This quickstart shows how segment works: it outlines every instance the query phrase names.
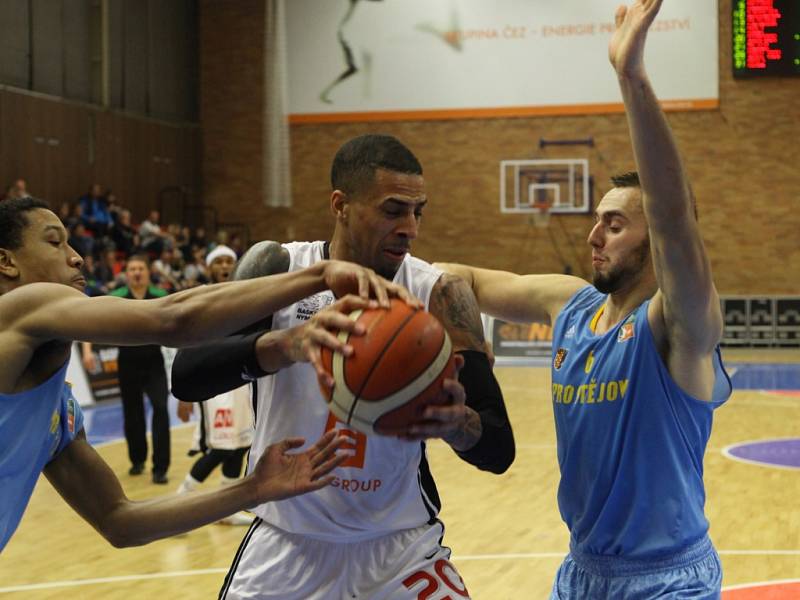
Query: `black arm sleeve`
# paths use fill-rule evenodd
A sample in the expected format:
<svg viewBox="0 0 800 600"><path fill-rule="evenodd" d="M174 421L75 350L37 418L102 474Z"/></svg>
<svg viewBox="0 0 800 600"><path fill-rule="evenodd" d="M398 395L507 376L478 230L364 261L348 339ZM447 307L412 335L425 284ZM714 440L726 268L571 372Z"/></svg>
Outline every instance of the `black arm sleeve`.
<svg viewBox="0 0 800 600"><path fill-rule="evenodd" d="M267 375L259 366L255 352L255 344L259 337L269 330L269 323L262 323L258 331L249 330L212 344L181 349L177 354L172 367L172 393L178 399L189 402L204 401L217 395L238 388L253 379Z"/></svg>
<svg viewBox="0 0 800 600"><path fill-rule="evenodd" d="M476 445L465 451L457 453L460 458L482 470L498 474L505 472L511 465L515 457L515 444L512 429L508 417L501 390L485 353L472 350L458 351L464 357L465 363L459 374L459 381L466 391L466 405L476 411L480 417L482 428L482 434Z"/></svg>

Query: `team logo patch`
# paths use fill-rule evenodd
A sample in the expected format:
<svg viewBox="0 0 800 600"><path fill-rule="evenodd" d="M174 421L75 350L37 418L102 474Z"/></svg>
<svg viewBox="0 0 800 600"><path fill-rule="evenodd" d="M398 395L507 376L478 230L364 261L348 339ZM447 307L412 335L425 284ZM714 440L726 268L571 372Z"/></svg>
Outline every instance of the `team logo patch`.
<svg viewBox="0 0 800 600"><path fill-rule="evenodd" d="M74 398L70 397L67 403L67 421L68 429L71 434L74 434L75 430L75 402Z"/></svg>
<svg viewBox="0 0 800 600"><path fill-rule="evenodd" d="M328 293L321 293L301 300L297 305L296 318L300 320L308 320L318 312L334 302L334 298L332 294Z"/></svg>
<svg viewBox="0 0 800 600"><path fill-rule="evenodd" d="M553 365L556 370L560 370L561 367L568 353L567 349L563 348L559 348L556 353Z"/></svg>
<svg viewBox="0 0 800 600"><path fill-rule="evenodd" d="M617 343L627 341L635 336L635 320L634 315L631 315L621 327L618 334Z"/></svg>

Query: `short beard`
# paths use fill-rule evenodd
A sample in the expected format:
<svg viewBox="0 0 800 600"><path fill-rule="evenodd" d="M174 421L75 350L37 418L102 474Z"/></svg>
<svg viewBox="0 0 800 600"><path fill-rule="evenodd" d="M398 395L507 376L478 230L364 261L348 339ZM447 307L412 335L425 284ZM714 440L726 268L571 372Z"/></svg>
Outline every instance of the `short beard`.
<svg viewBox="0 0 800 600"><path fill-rule="evenodd" d="M392 282L400 267L399 264L397 268L384 266L380 266L374 269L377 274L387 280Z"/></svg>
<svg viewBox="0 0 800 600"><path fill-rule="evenodd" d="M645 268L646 262L650 260L650 242L648 237L641 245L634 249L630 257L623 263L604 275L596 271L593 275L593 284L598 291L604 294L612 294L628 286L636 278L640 275Z"/></svg>

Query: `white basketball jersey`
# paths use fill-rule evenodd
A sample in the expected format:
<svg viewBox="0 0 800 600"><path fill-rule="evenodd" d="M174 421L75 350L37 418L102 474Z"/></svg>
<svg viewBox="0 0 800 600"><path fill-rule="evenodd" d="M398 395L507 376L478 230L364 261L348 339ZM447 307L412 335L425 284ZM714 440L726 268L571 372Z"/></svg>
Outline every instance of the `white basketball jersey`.
<svg viewBox="0 0 800 600"><path fill-rule="evenodd" d="M216 396L204 402L202 412L206 437L205 442L209 448L225 450L232 450L249 447L253 439L253 422L250 385L246 385L233 390Z"/></svg>
<svg viewBox="0 0 800 600"><path fill-rule="evenodd" d="M288 437L301 436L307 440L303 450L315 442L325 431L335 428L347 431L351 442L345 446L350 458L333 472L336 479L332 485L313 493L259 506L253 511L267 522L285 531L331 541L355 541L419 526L431 520L438 512L438 497L427 468L427 462L421 442L408 442L385 436L369 436L349 430L330 413L319 389L315 371L308 363L299 363L257 380L256 432L250 455L249 472L267 445ZM431 290L442 273L425 262L407 255L393 281L405 286L428 306ZM334 301L333 293L326 291L305 299L275 313L273 317L273 331L301 325L317 312ZM283 244L290 254L290 271L296 271L324 259L324 241Z"/></svg>

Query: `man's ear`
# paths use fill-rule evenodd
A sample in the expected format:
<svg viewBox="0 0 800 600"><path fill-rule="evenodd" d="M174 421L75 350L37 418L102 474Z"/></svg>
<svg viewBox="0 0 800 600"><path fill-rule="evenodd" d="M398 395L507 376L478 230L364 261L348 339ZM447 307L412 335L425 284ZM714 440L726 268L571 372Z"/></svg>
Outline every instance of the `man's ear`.
<svg viewBox="0 0 800 600"><path fill-rule="evenodd" d="M13 251L2 248L0 248L0 275L1 275L9 279L17 279L20 275L18 267L16 263Z"/></svg>
<svg viewBox="0 0 800 600"><path fill-rule="evenodd" d="M337 189L332 192L330 204L332 213L336 218L338 222L346 223L349 211L349 201L346 193Z"/></svg>

